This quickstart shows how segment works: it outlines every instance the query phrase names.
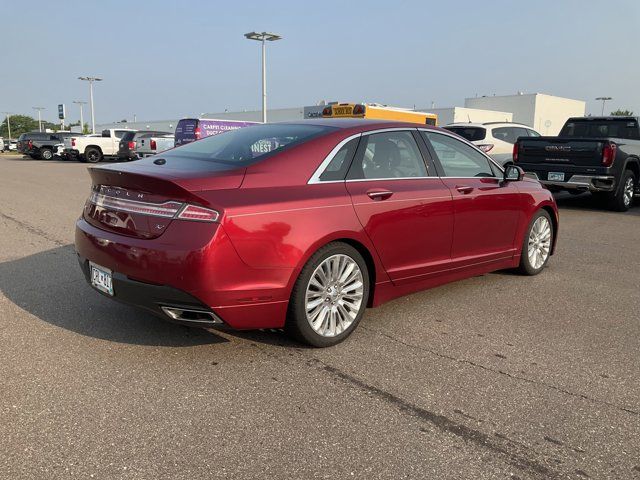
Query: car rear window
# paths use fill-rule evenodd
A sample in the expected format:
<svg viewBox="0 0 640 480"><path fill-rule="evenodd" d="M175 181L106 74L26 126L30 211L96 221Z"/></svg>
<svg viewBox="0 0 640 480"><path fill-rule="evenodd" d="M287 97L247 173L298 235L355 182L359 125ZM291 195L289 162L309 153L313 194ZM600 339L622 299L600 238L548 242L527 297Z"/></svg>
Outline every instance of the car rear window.
<svg viewBox="0 0 640 480"><path fill-rule="evenodd" d="M335 129L332 127L313 125L285 124L268 124L251 126L226 132L199 140L180 147L165 153L166 157L185 157L237 166L247 166L270 155Z"/></svg>
<svg viewBox="0 0 640 480"><path fill-rule="evenodd" d="M461 136L469 141L477 141L484 140L486 136L486 129L481 127L467 127L459 126L453 127L443 127L446 129Z"/></svg>
<svg viewBox="0 0 640 480"><path fill-rule="evenodd" d="M574 137L597 138L608 137L630 139L639 139L638 123L634 120L624 119L612 119L610 120L577 120L567 122L558 136L565 137Z"/></svg>
<svg viewBox="0 0 640 480"><path fill-rule="evenodd" d="M131 141L139 132L127 132L122 136L121 140L127 142Z"/></svg>

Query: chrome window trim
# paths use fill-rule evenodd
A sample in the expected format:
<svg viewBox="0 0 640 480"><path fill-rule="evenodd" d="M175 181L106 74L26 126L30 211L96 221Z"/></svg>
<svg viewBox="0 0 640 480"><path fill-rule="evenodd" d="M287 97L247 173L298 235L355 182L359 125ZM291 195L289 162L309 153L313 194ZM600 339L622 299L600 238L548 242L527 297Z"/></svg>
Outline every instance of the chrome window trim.
<svg viewBox="0 0 640 480"><path fill-rule="evenodd" d="M324 181L320 180L320 177L324 172L326 168L340 150L343 147L349 142L354 139L361 137L363 133L358 133L347 137L341 141L334 147L317 168L306 184L333 183L341 183L345 180L332 180Z"/></svg>
<svg viewBox="0 0 640 480"><path fill-rule="evenodd" d="M418 177L394 177L376 178L350 179L344 180L342 181L348 183L357 182L383 181L402 180L408 180L431 179L439 179L439 177L427 176L420 176Z"/></svg>

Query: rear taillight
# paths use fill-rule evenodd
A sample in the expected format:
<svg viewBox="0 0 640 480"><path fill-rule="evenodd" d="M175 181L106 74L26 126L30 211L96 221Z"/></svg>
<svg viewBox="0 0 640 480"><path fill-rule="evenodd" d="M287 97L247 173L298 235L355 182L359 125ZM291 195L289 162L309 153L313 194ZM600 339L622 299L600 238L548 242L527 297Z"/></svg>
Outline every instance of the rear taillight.
<svg viewBox="0 0 640 480"><path fill-rule="evenodd" d="M219 217L219 213L217 211L194 205L186 205L186 207L178 214L177 218L185 220L199 221L208 222L213 222L217 221Z"/></svg>
<svg viewBox="0 0 640 480"><path fill-rule="evenodd" d="M513 146L513 148L512 159L514 163L518 161L519 155L519 143L516 142Z"/></svg>
<svg viewBox="0 0 640 480"><path fill-rule="evenodd" d="M33 144L32 140L29 140L28 143L28 147L30 150L33 146Z"/></svg>
<svg viewBox="0 0 640 480"><path fill-rule="evenodd" d="M134 141L129 141L128 144L128 149L130 150L134 150L136 146L136 142Z"/></svg>
<svg viewBox="0 0 640 480"><path fill-rule="evenodd" d="M74 147L76 146L76 138L71 138L71 146Z"/></svg>
<svg viewBox="0 0 640 480"><path fill-rule="evenodd" d="M194 131L194 133L196 140L200 139L201 137L201 131L199 127L197 127Z"/></svg>
<svg viewBox="0 0 640 480"><path fill-rule="evenodd" d="M323 109L322 114L324 116L331 116L332 114L332 110L330 106L328 106Z"/></svg>
<svg viewBox="0 0 640 480"><path fill-rule="evenodd" d="M486 153L490 151L491 151L494 146L493 144L481 144L476 146L482 151Z"/></svg>
<svg viewBox="0 0 640 480"><path fill-rule="evenodd" d="M157 146L156 140L152 139L150 141L150 149L152 150L156 150Z"/></svg>
<svg viewBox="0 0 640 480"><path fill-rule="evenodd" d="M191 221L214 222L218 220L220 215L217 211L194 205L181 203L174 201L169 201L162 203L152 203L123 199L93 192L89 198L89 202L94 205L116 211L165 218L172 218Z"/></svg>
<svg viewBox="0 0 640 480"><path fill-rule="evenodd" d="M616 143L608 143L604 145L602 156L602 165L606 167L611 167L613 164L616 155L617 147Z"/></svg>
<svg viewBox="0 0 640 480"><path fill-rule="evenodd" d="M357 104L359 105L355 105L353 109L353 115L364 115L365 111L365 107L363 105Z"/></svg>

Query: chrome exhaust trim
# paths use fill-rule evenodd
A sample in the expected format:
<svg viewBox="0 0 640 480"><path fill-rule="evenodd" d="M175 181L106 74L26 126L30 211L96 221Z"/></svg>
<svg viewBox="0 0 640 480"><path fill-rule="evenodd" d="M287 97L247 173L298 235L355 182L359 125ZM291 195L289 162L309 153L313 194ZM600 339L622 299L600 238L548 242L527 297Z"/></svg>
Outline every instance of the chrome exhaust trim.
<svg viewBox="0 0 640 480"><path fill-rule="evenodd" d="M161 306L162 311L171 319L175 321L192 324L207 325L220 325L224 323L220 318L211 311L174 306Z"/></svg>

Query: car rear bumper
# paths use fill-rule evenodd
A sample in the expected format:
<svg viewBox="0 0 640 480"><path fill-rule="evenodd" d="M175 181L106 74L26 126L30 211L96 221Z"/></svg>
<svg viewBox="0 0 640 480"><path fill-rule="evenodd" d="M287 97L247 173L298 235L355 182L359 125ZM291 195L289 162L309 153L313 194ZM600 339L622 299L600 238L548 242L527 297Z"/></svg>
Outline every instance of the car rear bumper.
<svg viewBox="0 0 640 480"><path fill-rule="evenodd" d="M202 326L228 326L235 329L281 328L285 321L293 269L273 268L251 268L240 259L221 225L196 222L173 221L162 235L155 239L132 238L96 228L81 218L76 222L75 246L85 278L90 284L89 261L113 271L114 300L138 306L166 319L191 324L195 323L173 318L162 308L167 306L209 312L214 322L194 322Z"/></svg>
<svg viewBox="0 0 640 480"><path fill-rule="evenodd" d="M553 181L540 179L536 173L532 172L526 172L527 175L540 181L540 183L548 187L566 190L574 190L596 192L611 192L615 190L616 184L614 176L602 175L596 175L592 176L586 175L573 175L566 181Z"/></svg>

